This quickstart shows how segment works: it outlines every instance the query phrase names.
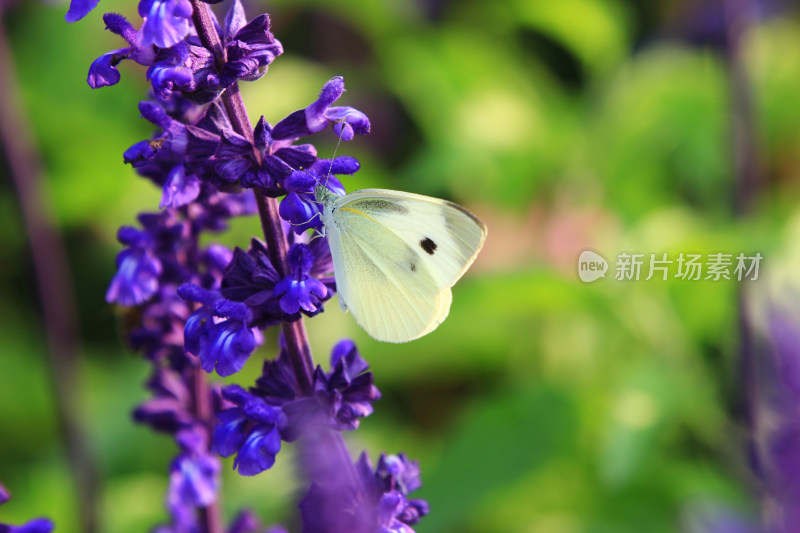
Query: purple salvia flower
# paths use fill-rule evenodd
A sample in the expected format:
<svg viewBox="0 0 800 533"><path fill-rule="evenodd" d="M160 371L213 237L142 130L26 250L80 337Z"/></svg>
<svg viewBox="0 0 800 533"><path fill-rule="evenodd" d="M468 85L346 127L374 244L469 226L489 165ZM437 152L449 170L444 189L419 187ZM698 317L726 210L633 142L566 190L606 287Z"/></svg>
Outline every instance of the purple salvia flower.
<svg viewBox="0 0 800 533"><path fill-rule="evenodd" d="M100 0L71 0L69 9L64 19L69 23L72 23L80 20L96 7Z"/></svg>
<svg viewBox="0 0 800 533"><path fill-rule="evenodd" d="M154 45L160 48L168 48L175 45L184 39L189 33L191 25L192 7L189 0L141 0L138 7L139 13L144 20L140 30L141 43L143 46Z"/></svg>
<svg viewBox="0 0 800 533"><path fill-rule="evenodd" d="M337 135L343 140L351 140L355 134L365 134L370 132L370 123L366 115L356 109L348 107L330 107L334 102L338 100L345 90L343 77L338 76L331 79L322 89L317 100L305 109L294 112L277 124L272 133L273 139L282 141L296 139L324 130L329 124L340 125L336 130Z"/></svg>
<svg viewBox="0 0 800 533"><path fill-rule="evenodd" d="M335 194L340 196L346 193L345 188L335 176L344 174L351 175L358 171L360 167L358 161L349 156L341 156L332 160L318 159L310 168L300 171L295 171L284 181L284 186L288 192L285 198L281 202L279 209L281 217L291 224L294 232L300 234L309 229L321 230L322 226L321 218L322 206L316 199L315 190L317 186L322 184Z"/></svg>
<svg viewBox="0 0 800 533"><path fill-rule="evenodd" d="M128 227L124 227L119 230L118 238L123 244L127 244L131 247L119 253L117 257L117 272L106 293L106 300L110 303L114 302L124 306L132 306L141 304L147 301L159 290L159 277L162 272L162 265L160 260L148 249L150 244L148 235L144 232Z"/></svg>
<svg viewBox="0 0 800 533"><path fill-rule="evenodd" d="M37 518L19 526L15 526L4 524L0 524L0 533L50 533L54 528L54 524L49 519L43 518Z"/></svg>
<svg viewBox="0 0 800 533"><path fill-rule="evenodd" d="M308 316L313 316L323 310L322 303L333 295L322 282L314 278L310 274L314 261L314 256L308 245L301 243L294 243L289 250L288 257L290 275L278 282L274 288L275 295L280 297L280 305L283 311L288 314L294 314L301 310Z"/></svg>
<svg viewBox="0 0 800 533"><path fill-rule="evenodd" d="M204 507L210 505L216 498L220 465L217 458L207 453L208 444L205 440L205 430L190 429L181 431L177 436L179 443L183 444L184 452L174 459L170 467L170 477L169 502L171 507L183 506L188 507Z"/></svg>
<svg viewBox="0 0 800 533"><path fill-rule="evenodd" d="M215 369L220 376L226 376L236 373L243 367L259 340L248 324L252 318L250 311L244 303L227 300L217 291L207 290L192 284L184 284L179 289L179 294L186 300L204 304L187 319L184 334L186 351L198 356L205 371L210 372Z"/></svg>
<svg viewBox="0 0 800 533"><path fill-rule="evenodd" d="M342 341L332 349L329 373L311 362L307 341L295 321L322 312L324 303L335 291L331 254L326 238L310 238L307 229L321 230L320 209L314 190L321 184L338 196L346 193L337 176L354 174L360 167L354 158L318 159L315 146L294 142L331 126L338 139L348 141L371 130L368 118L355 108L333 106L344 92L343 78L335 77L325 84L315 102L279 121L273 129L263 116L251 132L245 131L239 92L225 90L238 81L258 80L284 49L271 33L269 16L262 14L248 22L239 0L234 1L221 27L205 4L186 0L141 0L138 9L144 21L138 31L122 15L105 14L106 28L125 39L129 46L104 54L91 65L88 81L93 88L119 83L118 63L129 58L147 67L154 99L139 103L142 116L158 128L151 138L136 143L124 153L124 160L162 189L160 212L139 215L140 228L122 227L118 238L126 247L118 256L118 270L109 287L107 300L138 308L139 323L128 331L129 343L154 364L148 387L153 396L134 411L134 419L173 436L181 450L171 463L168 505L171 521L157 532L190 533L212 529L199 509L216 505L220 464L211 452L234 457L233 466L241 475L255 475L273 466L283 441L299 443L302 469L309 477L310 489L300 505L304 532L413 533L411 526L428 512L427 502L407 498L419 485L419 468L402 455L381 457L375 472L364 454L356 465L350 461L338 431L356 429L380 395L368 366L351 340ZM204 371L226 376L238 372L261 341L261 329L284 322L277 359L265 361L262 374L250 391L233 384L220 393L204 383ZM254 238L247 250L200 244L203 233L223 231L232 217L255 213L257 198L269 246ZM241 533L261 530L252 514L240 514L227 531ZM83 16L96 2L72 3L68 19ZM193 8L197 16L212 23L193 28ZM224 53L202 45L219 39ZM267 533L287 533L283 528L271 528ZM279 205L272 198L286 195Z"/></svg>
<svg viewBox="0 0 800 533"><path fill-rule="evenodd" d="M151 64L155 58L155 52L151 46L141 46L139 34L131 24L121 15L113 13L106 13L103 18L106 24L106 29L124 38L129 43L128 47L109 52L96 59L90 67L87 82L91 88L97 88L114 85L120 81L120 75L117 66L122 60L132 60L142 65L147 66Z"/></svg>
<svg viewBox="0 0 800 533"><path fill-rule="evenodd" d="M276 40L270 31L270 19L266 13L258 16L248 23L245 16L240 0L234 0L233 4L226 17L224 32L224 36L226 51L226 62L223 72L225 78L232 80L254 81L266 73L268 65L278 56L283 53L283 48L280 42Z"/></svg>
<svg viewBox="0 0 800 533"><path fill-rule="evenodd" d="M159 208L170 207L176 208L184 206L195 200L200 195L201 184L200 180L194 175L187 175L183 165L176 165L169 173L163 188L163 193Z"/></svg>
<svg viewBox="0 0 800 533"><path fill-rule="evenodd" d="M234 465L241 475L255 475L271 467L275 463L275 458L281 447L281 432L287 425L287 419L281 408L270 405L261 398L247 392L236 384L223 389L223 397L236 406L220 412L213 436L214 449L224 458L236 454Z"/></svg>

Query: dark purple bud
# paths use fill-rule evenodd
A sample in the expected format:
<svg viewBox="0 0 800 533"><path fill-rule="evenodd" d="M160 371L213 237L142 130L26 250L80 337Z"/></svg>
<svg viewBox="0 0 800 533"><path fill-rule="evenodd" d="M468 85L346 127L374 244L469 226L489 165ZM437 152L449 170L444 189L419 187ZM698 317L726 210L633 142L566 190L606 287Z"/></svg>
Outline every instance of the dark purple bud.
<svg viewBox="0 0 800 533"><path fill-rule="evenodd" d="M351 339L343 339L333 347L330 360L332 369L342 368L342 372L349 382L356 376L369 368L369 364L361 357L355 344Z"/></svg>
<svg viewBox="0 0 800 533"><path fill-rule="evenodd" d="M106 25L106 29L117 35L119 35L127 41L131 47L136 47L138 41L136 29L133 26L124 16L116 13L107 13L103 15L103 19Z"/></svg>
<svg viewBox="0 0 800 533"><path fill-rule="evenodd" d="M153 144L150 140L145 140L134 144L123 153L123 160L126 164L130 164L134 167L138 167L144 164L149 160L154 157L157 151Z"/></svg>
<svg viewBox="0 0 800 533"><path fill-rule="evenodd" d="M275 155L292 167L296 169L302 169L311 167L317 160L316 155L316 150L310 145L298 145L287 148L282 148L276 151Z"/></svg>
<svg viewBox="0 0 800 533"><path fill-rule="evenodd" d="M254 130L254 142L256 147L261 151L266 149L272 141L271 134L271 128L262 114Z"/></svg>
<svg viewBox="0 0 800 533"><path fill-rule="evenodd" d="M225 40L229 41L233 40L234 36L246 23L246 16L242 5L239 0L234 0L225 18L224 31Z"/></svg>
<svg viewBox="0 0 800 533"><path fill-rule="evenodd" d="M337 76L330 79L323 87L319 95L318 100L311 104L305 111L306 120L310 131L315 132L322 130L327 124L325 113L332 104L339 99L345 90L343 77Z"/></svg>
<svg viewBox="0 0 800 533"><path fill-rule="evenodd" d="M297 191L300 192L313 192L315 188L319 183L318 178L307 171L298 170L291 173L284 183L286 189L293 192Z"/></svg>
<svg viewBox="0 0 800 533"><path fill-rule="evenodd" d="M222 297L218 291L208 290L194 284L187 283L178 287L177 291L180 297L188 301L201 303L207 306L213 306L216 301Z"/></svg>
<svg viewBox="0 0 800 533"><path fill-rule="evenodd" d="M149 100L145 100L140 102L138 107L142 117L165 131L170 130L174 121L167 113L164 108L164 107L153 101Z"/></svg>

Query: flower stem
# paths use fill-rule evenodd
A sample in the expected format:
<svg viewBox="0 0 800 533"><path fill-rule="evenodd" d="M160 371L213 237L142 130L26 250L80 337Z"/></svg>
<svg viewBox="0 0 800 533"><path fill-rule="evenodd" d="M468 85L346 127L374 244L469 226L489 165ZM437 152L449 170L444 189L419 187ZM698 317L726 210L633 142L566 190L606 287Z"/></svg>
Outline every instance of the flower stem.
<svg viewBox="0 0 800 533"><path fill-rule="evenodd" d="M211 392L206 379L206 372L199 365L189 370L192 374L192 389L191 387L194 413L197 419L203 423L209 436L209 442L210 444L214 423L214 415ZM199 508L199 514L202 521L205 525L205 533L222 533L224 530L221 517L220 508L220 498L219 493L213 503L205 507Z"/></svg>
<svg viewBox="0 0 800 533"><path fill-rule="evenodd" d="M287 274L286 262L288 245L281 221L279 217L277 200L254 191L270 259L282 277ZM313 364L311 359L309 346L302 319L293 322L281 324L285 342L298 384L302 393L310 393ZM195 11L193 16L200 41L214 53L217 64L221 66L225 62L224 51L219 36L212 22L208 5L198 0L191 0ZM227 113L235 132L253 142L253 128L248 116L237 83L233 83L221 96Z"/></svg>
<svg viewBox="0 0 800 533"><path fill-rule="evenodd" d="M278 201L274 198L268 197L254 189L255 197L270 259L281 277L288 275L287 258L289 246L278 210ZM313 362L303 318L290 322L283 322L281 326L286 347L301 394L310 395L312 391ZM198 0L191 0L194 7L194 20L201 42L215 54L215 60L218 66L224 65L225 53L215 27L211 21L208 5ZM221 96L227 114L235 131L253 143L253 127L250 121L237 83L233 83ZM325 428L323 432L330 437L323 446L333 450L339 470L349 482L351 487L360 489L359 478L348 452L342 434Z"/></svg>

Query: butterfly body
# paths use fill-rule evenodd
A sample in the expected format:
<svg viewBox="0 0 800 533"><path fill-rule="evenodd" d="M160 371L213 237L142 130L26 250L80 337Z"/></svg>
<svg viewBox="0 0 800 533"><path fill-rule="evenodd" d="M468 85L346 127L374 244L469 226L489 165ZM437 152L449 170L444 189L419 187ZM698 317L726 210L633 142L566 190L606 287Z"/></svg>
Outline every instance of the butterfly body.
<svg viewBox="0 0 800 533"><path fill-rule="evenodd" d="M323 205L322 220L331 250L340 301L343 309L349 309L361 327L378 340L389 342L406 342L420 337L432 331L447 317L452 299L451 287L463 274L474 260L486 237L486 226L467 210L456 204L439 199L410 193L380 189L365 189L338 197L323 186L316 189L316 197Z"/></svg>

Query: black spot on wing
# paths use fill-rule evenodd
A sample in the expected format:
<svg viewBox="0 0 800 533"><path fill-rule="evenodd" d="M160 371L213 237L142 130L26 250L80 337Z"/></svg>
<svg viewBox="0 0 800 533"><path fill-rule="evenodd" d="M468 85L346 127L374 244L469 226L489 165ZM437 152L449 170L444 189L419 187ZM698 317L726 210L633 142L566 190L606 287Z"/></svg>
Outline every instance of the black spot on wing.
<svg viewBox="0 0 800 533"><path fill-rule="evenodd" d="M430 255L433 255L438 246L433 240L428 237L426 237L420 241L420 245L423 250Z"/></svg>
<svg viewBox="0 0 800 533"><path fill-rule="evenodd" d="M369 211L388 212L400 214L408 214L409 210L404 206L398 203L378 198L369 198L358 201L358 209L369 212Z"/></svg>
<svg viewBox="0 0 800 533"><path fill-rule="evenodd" d="M410 269L412 272L416 272L416 264L412 262L411 264L410 262Z"/></svg>

